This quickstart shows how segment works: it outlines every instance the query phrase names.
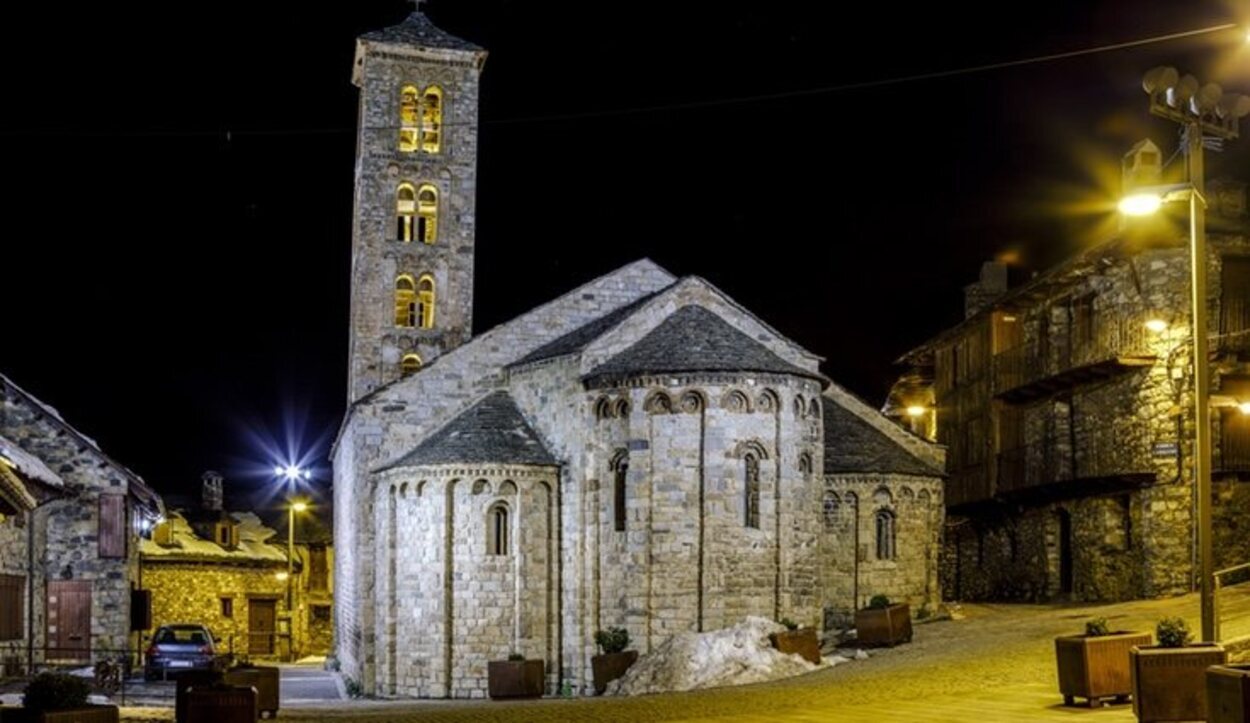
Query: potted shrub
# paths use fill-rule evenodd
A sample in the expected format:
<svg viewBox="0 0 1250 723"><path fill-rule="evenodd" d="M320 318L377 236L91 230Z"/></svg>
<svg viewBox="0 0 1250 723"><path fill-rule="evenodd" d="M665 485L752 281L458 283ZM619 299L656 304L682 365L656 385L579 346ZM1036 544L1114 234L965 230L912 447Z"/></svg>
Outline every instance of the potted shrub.
<svg viewBox="0 0 1250 723"><path fill-rule="evenodd" d="M257 692L257 707L262 717L275 717L279 709L280 690L279 679L279 668L272 666L263 666L251 665L246 662L226 671L224 675L224 682L229 685L255 688Z"/></svg>
<svg viewBox="0 0 1250 723"><path fill-rule="evenodd" d="M109 705L90 705L86 702L91 688L86 681L77 677L60 673L44 672L34 677L24 689L23 706L19 708L0 709L0 723L117 723L119 719L118 707Z"/></svg>
<svg viewBox="0 0 1250 723"><path fill-rule="evenodd" d="M909 605L905 603L892 604L885 595L874 595L867 606L863 609L856 611L855 618L857 640L863 646L891 646L910 641L912 637L912 629Z"/></svg>
<svg viewBox="0 0 1250 723"><path fill-rule="evenodd" d="M624 650L630 643L629 632L623 627L610 627L606 630L600 630L595 633L595 641L601 652L600 654L592 657L593 680L596 694L602 695L605 691L608 683L620 677L636 662L638 655L637 650Z"/></svg>
<svg viewBox="0 0 1250 723"><path fill-rule="evenodd" d="M1250 663L1236 665L1215 665L1206 670L1207 722L1212 723L1244 723L1250 720Z"/></svg>
<svg viewBox="0 0 1250 723"><path fill-rule="evenodd" d="M1077 697L1086 699L1090 708L1101 706L1104 698L1113 697L1118 702L1126 702L1132 691L1132 684L1129 666L1129 651L1135 646L1149 646L1153 640L1150 634L1124 631L1110 631L1105 617L1087 621L1084 635L1055 637L1055 650L1060 692L1063 696L1065 705L1073 706Z"/></svg>
<svg viewBox="0 0 1250 723"><path fill-rule="evenodd" d="M779 623L786 627L786 631L769 634L769 640L773 647L782 653L799 655L809 662L817 664L821 661L820 646L814 627L801 627L796 623L788 618L783 618Z"/></svg>
<svg viewBox="0 0 1250 723"><path fill-rule="evenodd" d="M1130 651L1130 665L1134 711L1141 722L1159 721L1206 720L1206 690L1205 671L1210 665L1225 665L1227 656L1223 647L1215 643L1189 644L1190 632L1185 622L1179 618L1165 618L1158 623L1156 630L1157 646L1135 646Z"/></svg>
<svg viewBox="0 0 1250 723"><path fill-rule="evenodd" d="M493 699L516 698L535 698L543 696L545 668L543 660L526 660L522 654L510 654L506 661L488 661L488 694Z"/></svg>

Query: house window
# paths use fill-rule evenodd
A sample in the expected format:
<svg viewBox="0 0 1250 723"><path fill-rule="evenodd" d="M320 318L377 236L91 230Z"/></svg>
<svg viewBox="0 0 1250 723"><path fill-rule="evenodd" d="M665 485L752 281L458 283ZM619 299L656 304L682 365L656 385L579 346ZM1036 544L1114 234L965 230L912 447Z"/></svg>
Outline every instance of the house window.
<svg viewBox="0 0 1250 723"><path fill-rule="evenodd" d="M411 328L417 325L417 300L416 285L412 276L406 274L398 277L395 283L395 323L396 327Z"/></svg>
<svg viewBox="0 0 1250 723"><path fill-rule="evenodd" d="M627 455L621 454L614 465L614 530L623 533L626 529L627 506L626 487L626 481L628 466Z"/></svg>
<svg viewBox="0 0 1250 723"><path fill-rule="evenodd" d="M404 242L412 242L416 236L415 227L417 212L417 191L411 184L403 183L396 190L396 240Z"/></svg>
<svg viewBox="0 0 1250 723"><path fill-rule="evenodd" d="M0 575L0 641L23 639L25 577L16 575Z"/></svg>
<svg viewBox="0 0 1250 723"><path fill-rule="evenodd" d="M1239 472L1250 471L1250 416L1243 413L1236 407L1222 409L1220 413L1221 424L1220 447L1220 470L1228 472ZM1223 375L1220 381L1220 392L1240 403L1250 401L1250 376Z"/></svg>
<svg viewBox="0 0 1250 723"><path fill-rule="evenodd" d="M421 329L430 329L434 328L435 296L435 287L433 277L427 274L421 277L417 287L417 304L415 308L416 320Z"/></svg>
<svg viewBox="0 0 1250 723"><path fill-rule="evenodd" d="M126 501L124 495L100 495L99 500L98 541L98 553L101 558L124 558L126 554L127 531L126 518Z"/></svg>
<svg viewBox="0 0 1250 723"><path fill-rule="evenodd" d="M312 622L327 624L331 621L331 605L311 605Z"/></svg>
<svg viewBox="0 0 1250 723"><path fill-rule="evenodd" d="M508 511L506 505L499 503L491 507L487 517L488 528L487 532L488 544L488 554L498 556L504 556L509 554L508 540L509 536L509 528Z"/></svg>
<svg viewBox="0 0 1250 723"><path fill-rule="evenodd" d="M215 530L216 536L216 541L220 546L230 548L237 547L239 542L237 525L229 522L222 522L217 525Z"/></svg>
<svg viewBox="0 0 1250 723"><path fill-rule="evenodd" d="M220 597L221 611L221 616L225 618L233 618L233 598L229 597Z"/></svg>
<svg viewBox="0 0 1250 723"><path fill-rule="evenodd" d="M895 516L889 510L881 510L876 515L875 521L876 525L876 559L881 560L893 560L896 554L895 543Z"/></svg>
<svg viewBox="0 0 1250 723"><path fill-rule="evenodd" d="M421 369L422 363L420 356L414 353L403 355L401 362L401 376L406 377L411 376Z"/></svg>
<svg viewBox="0 0 1250 723"><path fill-rule="evenodd" d="M824 494L823 505L823 516L824 524L826 529L833 529L837 525L840 502L836 493L831 490L826 490Z"/></svg>
<svg viewBox="0 0 1250 723"><path fill-rule="evenodd" d="M748 454L744 456L745 478L744 492L745 522L746 527L750 528L759 529L760 525L760 478L759 459L753 454Z"/></svg>
<svg viewBox="0 0 1250 723"><path fill-rule="evenodd" d="M438 191L435 187L427 184L420 187L416 197L417 231L416 238L428 245L434 244L437 236Z"/></svg>
<svg viewBox="0 0 1250 723"><path fill-rule="evenodd" d="M1094 309L1094 296L1086 296L1079 299L1074 300L1072 304L1072 346L1077 349L1085 349L1090 347L1094 344L1096 336Z"/></svg>
<svg viewBox="0 0 1250 723"><path fill-rule="evenodd" d="M421 108L421 148L425 153L436 154L440 152L441 144L442 109L442 90L436 86L430 86L425 92Z"/></svg>
<svg viewBox="0 0 1250 723"><path fill-rule="evenodd" d="M400 106L400 130L399 149L404 152L415 152L419 149L420 117L419 90L413 86L406 86L401 89Z"/></svg>

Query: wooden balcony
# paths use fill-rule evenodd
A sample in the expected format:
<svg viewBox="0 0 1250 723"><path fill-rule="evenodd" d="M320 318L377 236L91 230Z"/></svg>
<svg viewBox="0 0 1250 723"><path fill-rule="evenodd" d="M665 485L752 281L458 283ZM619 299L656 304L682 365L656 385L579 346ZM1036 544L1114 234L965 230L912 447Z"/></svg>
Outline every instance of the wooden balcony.
<svg viewBox="0 0 1250 723"><path fill-rule="evenodd" d="M1127 449L1125 443L1108 430L1098 434L1078 434L1074 441L1057 438L1044 439L1034 444L1000 452L997 456L995 495L999 499L1024 502L1037 502L1133 489L1152 483L1157 476L1151 460L1151 450L1142 445L1141 449Z"/></svg>
<svg viewBox="0 0 1250 723"><path fill-rule="evenodd" d="M1033 339L995 355L993 363L993 393L998 398L1011 403L1022 403L1064 392L1079 386L1112 378L1154 364L1157 358L1154 336L1145 328L1142 318L1105 320L1086 340L1071 334L1054 334L1044 342Z"/></svg>

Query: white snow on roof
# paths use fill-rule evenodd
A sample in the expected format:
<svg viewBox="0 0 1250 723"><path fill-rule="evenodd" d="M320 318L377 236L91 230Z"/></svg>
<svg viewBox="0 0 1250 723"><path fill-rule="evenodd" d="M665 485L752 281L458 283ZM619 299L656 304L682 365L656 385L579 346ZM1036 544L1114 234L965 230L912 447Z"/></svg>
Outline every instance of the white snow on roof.
<svg viewBox="0 0 1250 723"><path fill-rule="evenodd" d="M24 450L15 443L0 435L0 455L15 467L23 476L52 487L63 487L64 481L38 458Z"/></svg>
<svg viewBox="0 0 1250 723"><path fill-rule="evenodd" d="M264 525L258 516L253 513L229 513L239 524L239 546L233 549L223 547L214 541L200 538L188 522L179 513L171 512L165 524L170 525L171 545L160 545L150 539L141 539L141 555L146 558L183 559L233 561L251 561L286 562L286 555L282 548L268 542L278 534L275 530Z"/></svg>

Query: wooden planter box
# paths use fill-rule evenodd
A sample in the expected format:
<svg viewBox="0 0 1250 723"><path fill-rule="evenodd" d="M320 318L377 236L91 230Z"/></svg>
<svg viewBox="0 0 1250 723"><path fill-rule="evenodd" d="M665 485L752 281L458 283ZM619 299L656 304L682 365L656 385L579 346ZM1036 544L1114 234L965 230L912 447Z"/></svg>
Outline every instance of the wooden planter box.
<svg viewBox="0 0 1250 723"><path fill-rule="evenodd" d="M1208 668L1206 672L1206 687L1208 723L1250 723L1250 663L1237 665L1219 665Z"/></svg>
<svg viewBox="0 0 1250 723"><path fill-rule="evenodd" d="M526 660L522 661L488 661L488 694L493 699L522 698L537 698L543 696L545 685L545 668L543 660Z"/></svg>
<svg viewBox="0 0 1250 723"><path fill-rule="evenodd" d="M242 666L228 670L224 675L224 682L229 685L255 688L257 695L257 707L262 717L275 717L279 709L280 695L280 677L278 668L271 666Z"/></svg>
<svg viewBox="0 0 1250 723"><path fill-rule="evenodd" d="M909 604L894 604L884 609L864 609L856 611L855 620L858 644L866 646L894 646L900 643L910 642L912 638L912 628Z"/></svg>
<svg viewBox="0 0 1250 723"><path fill-rule="evenodd" d="M175 723L186 723L188 710L186 696L189 689L193 687L203 688L221 683L223 674L213 671L187 671L175 676Z"/></svg>
<svg viewBox="0 0 1250 723"><path fill-rule="evenodd" d="M1141 646L1130 649L1130 667L1132 678L1133 709L1140 722L1206 720L1206 669L1213 665L1224 665L1227 657L1225 650L1219 644L1204 643L1177 648L1166 648L1155 646Z"/></svg>
<svg viewBox="0 0 1250 723"><path fill-rule="evenodd" d="M1065 705L1073 706L1077 697L1086 699L1090 707L1101 707L1103 698L1112 697L1124 703L1132 692L1132 680L1129 663L1129 652L1135 646L1150 646L1153 640L1150 633L1119 632L1102 636L1064 636L1055 638L1055 650L1060 692L1063 696Z"/></svg>
<svg viewBox="0 0 1250 723"><path fill-rule="evenodd" d="M601 695L605 692L608 683L622 676L636 661L639 655L637 650L630 650L616 653L597 655L592 657L593 680L596 694Z"/></svg>
<svg viewBox="0 0 1250 723"><path fill-rule="evenodd" d="M82 708L55 711L37 712L30 711L23 708L0 708L0 723L119 723L119 710L116 706L106 705L90 705Z"/></svg>
<svg viewBox="0 0 1250 723"><path fill-rule="evenodd" d="M790 630L770 634L769 639L773 647L782 653L799 655L809 662L815 664L819 664L821 659L820 645L815 628L801 628L794 630Z"/></svg>
<svg viewBox="0 0 1250 723"><path fill-rule="evenodd" d="M189 689L186 694L187 703L186 718L187 723L254 723L258 718L256 691L251 688L220 685L207 687Z"/></svg>

